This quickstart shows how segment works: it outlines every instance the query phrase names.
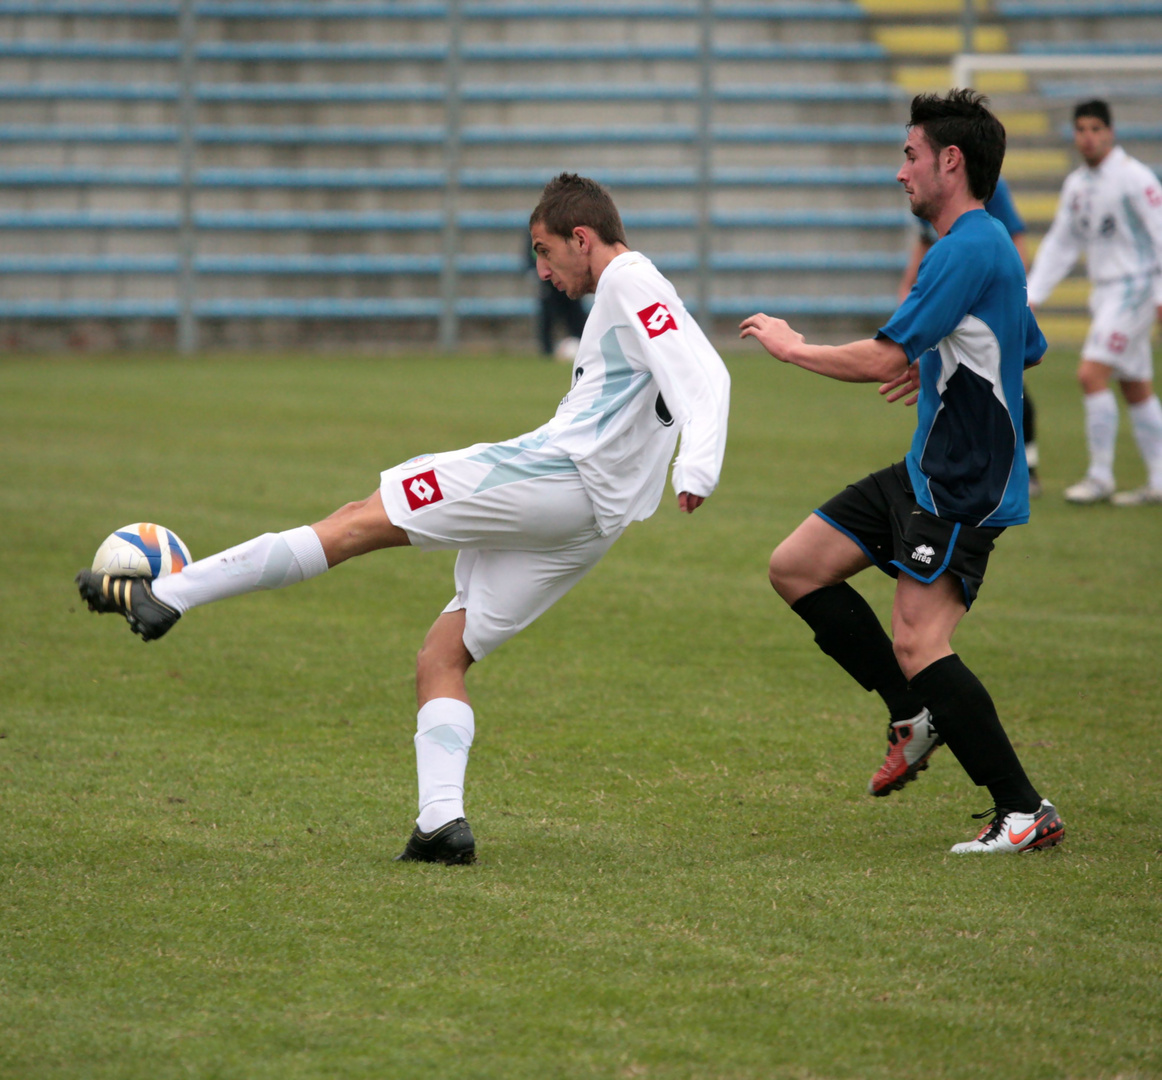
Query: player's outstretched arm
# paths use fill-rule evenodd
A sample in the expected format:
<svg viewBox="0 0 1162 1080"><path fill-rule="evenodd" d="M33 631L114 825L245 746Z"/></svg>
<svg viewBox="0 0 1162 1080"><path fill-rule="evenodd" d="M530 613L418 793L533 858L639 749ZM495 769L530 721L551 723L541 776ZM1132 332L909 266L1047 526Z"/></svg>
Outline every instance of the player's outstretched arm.
<svg viewBox="0 0 1162 1080"><path fill-rule="evenodd" d="M743 321L740 327L741 338L754 337L776 359L840 381L889 383L905 375L909 363L903 347L887 338L869 338L838 346L810 345L783 320L758 313Z"/></svg>

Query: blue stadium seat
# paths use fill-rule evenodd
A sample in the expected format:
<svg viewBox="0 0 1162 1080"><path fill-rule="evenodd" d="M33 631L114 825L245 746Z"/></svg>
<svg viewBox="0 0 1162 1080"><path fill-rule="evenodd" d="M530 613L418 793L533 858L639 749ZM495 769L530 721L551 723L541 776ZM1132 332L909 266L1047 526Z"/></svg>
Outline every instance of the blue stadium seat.
<svg viewBox="0 0 1162 1080"><path fill-rule="evenodd" d="M1010 20L1021 20L1071 18L1095 18L1148 17L1162 15L1162 0L1087 0L995 0L996 13Z"/></svg>
<svg viewBox="0 0 1162 1080"><path fill-rule="evenodd" d="M199 42L194 50L197 61L303 63L340 62L344 63L445 62L450 52L444 43L292 42L210 42ZM701 54L697 45L618 43L498 43L467 43L460 48L460 59L471 62L565 62L697 61ZM176 60L181 54L180 41L26 40L0 40L0 59L91 60ZM873 42L846 43L771 43L715 45L711 53L716 60L867 62L887 58L886 48Z"/></svg>
<svg viewBox="0 0 1162 1080"><path fill-rule="evenodd" d="M196 172L196 188L352 190L356 189L442 189L445 175L441 169L257 169L205 168ZM895 185L895 168L821 166L817 167L721 168L712 171L712 182L719 187L753 186L760 187L855 187ZM115 187L176 188L182 183L178 169L153 169L26 166L0 169L0 187ZM613 188L688 188L699 184L699 173L693 168L649 169L597 169L588 170L593 178ZM555 169L495 169L462 169L458 178L461 188L540 189L555 173Z"/></svg>
<svg viewBox="0 0 1162 1080"><path fill-rule="evenodd" d="M1111 41L1101 40L1090 40L1078 42L1026 42L1018 46L1018 52L1034 55L1091 55L1098 54L1127 55L1162 55L1162 38L1155 40Z"/></svg>
<svg viewBox="0 0 1162 1080"><path fill-rule="evenodd" d="M233 20L342 19L442 19L448 15L448 5L437 0L358 0L354 2L329 1L323 13L317 0L262 0L256 2L203 0L194 6L198 17ZM532 18L544 19L604 19L612 17L695 20L701 17L701 5L691 1L681 2L634 3L626 2L554 3L550 0L527 0L523 2L471 2L463 8L464 17L485 20ZM176 18L179 6L175 0L0 0L0 15ZM724 20L836 21L863 21L868 13L854 0L820 0L816 2L756 3L723 3L716 6L715 17Z"/></svg>
<svg viewBox="0 0 1162 1080"><path fill-rule="evenodd" d="M439 230L444 222L440 211L398 212L290 211L286 212L204 211L194 214L199 230L238 232L425 232ZM843 210L819 211L799 209L784 211L722 211L711 214L712 225L721 229L772 229L899 230L913 221L907 209L880 211ZM176 212L76 210L58 211L0 211L0 229L29 231L176 230L181 223ZM527 210L508 211L462 211L458 216L458 228L468 231L520 232L527 224ZM622 216L627 229L691 230L697 226L696 215L685 210L628 211Z"/></svg>

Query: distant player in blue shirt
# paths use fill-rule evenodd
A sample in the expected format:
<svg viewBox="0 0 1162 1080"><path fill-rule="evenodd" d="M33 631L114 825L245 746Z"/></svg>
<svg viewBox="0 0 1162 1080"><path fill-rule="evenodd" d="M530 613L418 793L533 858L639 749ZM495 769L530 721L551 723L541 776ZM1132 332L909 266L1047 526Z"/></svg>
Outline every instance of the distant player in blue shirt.
<svg viewBox="0 0 1162 1080"><path fill-rule="evenodd" d="M977 839L952 846L952 853L999 853L1051 847L1065 836L1061 817L1031 784L1006 735L988 691L952 650L950 639L981 585L993 543L1006 527L1027 521L1029 505L1021 419L1022 371L1039 361L1047 345L1026 302L1024 267L1003 226L983 210L996 185L1005 151L1005 131L977 92L956 89L946 96L920 95L914 99L899 179L909 197L912 213L932 224L940 239L925 258L908 297L876 337L834 347L809 345L782 320L759 313L742 322L742 337L755 337L775 358L842 381L879 383L888 401L918 402L917 430L905 460L867 477L826 502L778 546L770 560L770 579L777 592L812 629L819 646L867 689L879 692L890 712L888 758L869 784L871 795L888 795L916 777L938 745L946 743L975 784L987 787L995 805ZM848 579L873 564L896 579L891 638Z"/></svg>
<svg viewBox="0 0 1162 1080"><path fill-rule="evenodd" d="M1016 207L1010 190L1004 178L999 176L993 196L984 203L984 210L1004 225L1026 269L1030 263L1026 241L1027 228ZM918 236L901 279L898 291L898 301L902 303L915 283L921 262L938 238L936 232L927 221L919 220ZM1035 429L1036 419L1034 406L1026 388L1023 401L1023 428L1025 452L1029 473L1029 489L1031 497L1040 496L1041 490L1037 469L1039 463Z"/></svg>

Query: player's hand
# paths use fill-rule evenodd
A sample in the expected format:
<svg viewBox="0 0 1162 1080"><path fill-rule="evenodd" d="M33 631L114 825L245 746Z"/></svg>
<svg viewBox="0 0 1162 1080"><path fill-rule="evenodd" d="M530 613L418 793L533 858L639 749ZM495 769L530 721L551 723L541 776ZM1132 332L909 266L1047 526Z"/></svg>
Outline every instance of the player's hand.
<svg viewBox="0 0 1162 1080"><path fill-rule="evenodd" d="M681 492L678 496L678 504L681 512L692 513L705 501L705 497L695 495L688 492Z"/></svg>
<svg viewBox="0 0 1162 1080"><path fill-rule="evenodd" d="M887 402L892 403L907 395L912 395L903 403L907 406L915 405L919 397L920 383L919 363L913 363L900 375L879 387L879 393L885 396Z"/></svg>
<svg viewBox="0 0 1162 1080"><path fill-rule="evenodd" d="M740 338L754 337L772 356L784 362L789 362L790 355L796 346L803 344L805 340L802 334L793 331L784 320L771 317L763 313L758 313L747 318L740 325Z"/></svg>

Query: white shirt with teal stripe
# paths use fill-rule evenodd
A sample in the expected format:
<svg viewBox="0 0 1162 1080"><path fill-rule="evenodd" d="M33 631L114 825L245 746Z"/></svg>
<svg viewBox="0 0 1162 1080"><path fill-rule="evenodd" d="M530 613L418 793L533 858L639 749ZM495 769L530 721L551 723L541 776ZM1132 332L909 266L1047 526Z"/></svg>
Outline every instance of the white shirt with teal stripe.
<svg viewBox="0 0 1162 1080"><path fill-rule="evenodd" d="M593 503L598 526L605 535L653 514L664 491L666 473L681 434L681 450L674 465L674 490L706 497L717 487L726 441L730 378L720 357L686 309L673 288L644 255L630 251L617 256L602 273L573 367L573 384L553 418L532 433L482 452L495 464L496 484L521 476L577 470Z"/></svg>
<svg viewBox="0 0 1162 1080"><path fill-rule="evenodd" d="M1034 306L1042 305L1084 252L1088 276L1096 284L1124 283L1134 304L1152 302L1152 292L1162 303L1162 278L1159 273L1162 250L1162 184L1152 170L1116 145L1097 167L1080 166L1066 178L1053 224L1041 243L1028 278L1028 299Z"/></svg>

